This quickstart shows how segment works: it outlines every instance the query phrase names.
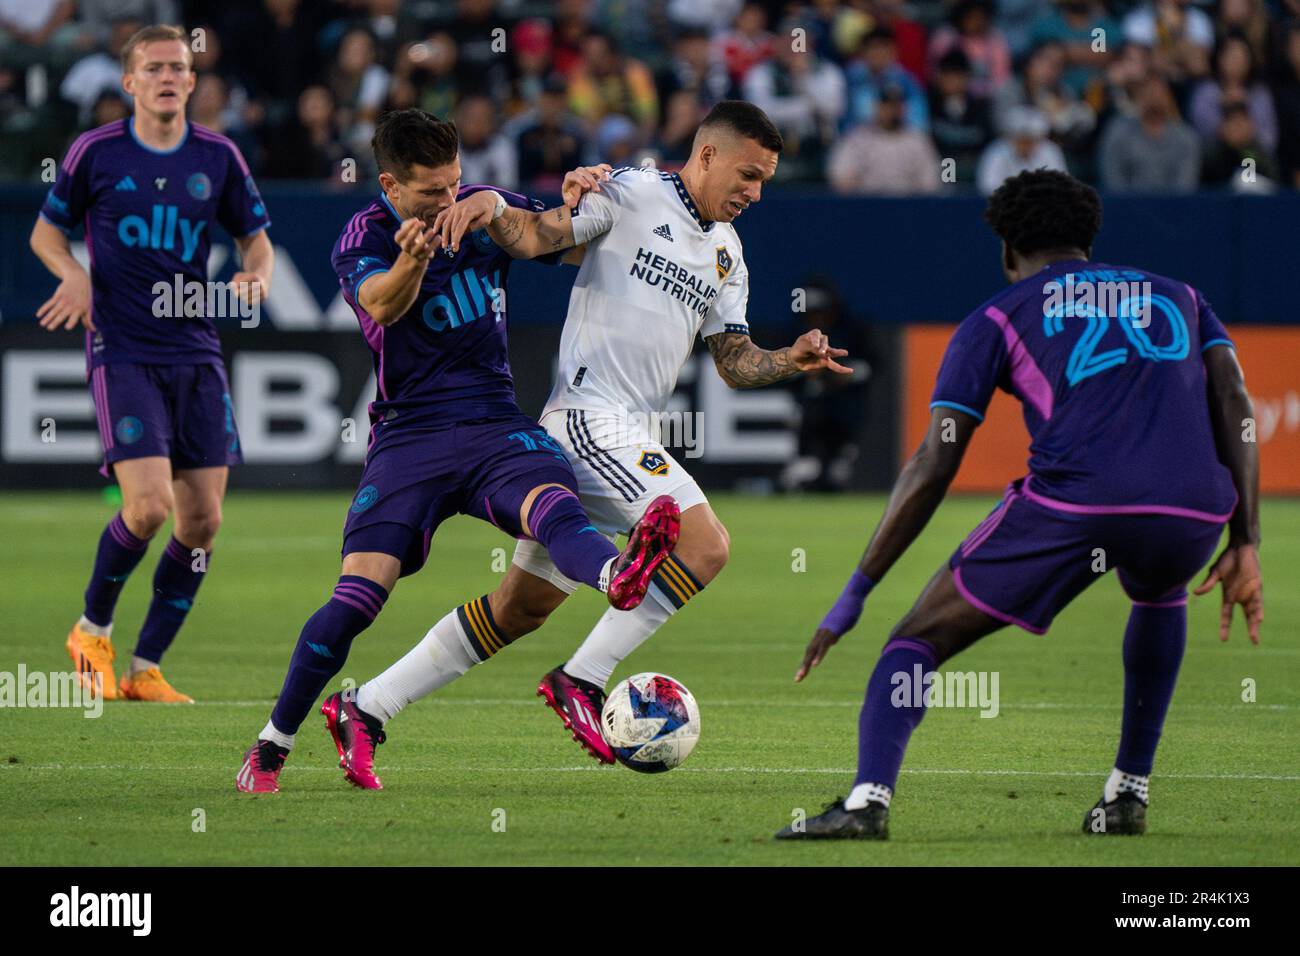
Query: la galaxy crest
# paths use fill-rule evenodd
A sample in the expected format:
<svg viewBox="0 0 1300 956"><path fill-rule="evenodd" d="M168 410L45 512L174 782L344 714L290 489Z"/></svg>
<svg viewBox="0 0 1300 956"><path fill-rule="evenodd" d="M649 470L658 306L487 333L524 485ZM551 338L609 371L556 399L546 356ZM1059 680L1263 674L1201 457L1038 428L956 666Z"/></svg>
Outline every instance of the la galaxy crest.
<svg viewBox="0 0 1300 956"><path fill-rule="evenodd" d="M670 465L661 453L649 451L643 451L638 462L638 466L652 475L661 476L668 474Z"/></svg>
<svg viewBox="0 0 1300 956"><path fill-rule="evenodd" d="M716 252L716 266L719 280L725 280L731 270L733 263L733 259L725 246L718 246Z"/></svg>

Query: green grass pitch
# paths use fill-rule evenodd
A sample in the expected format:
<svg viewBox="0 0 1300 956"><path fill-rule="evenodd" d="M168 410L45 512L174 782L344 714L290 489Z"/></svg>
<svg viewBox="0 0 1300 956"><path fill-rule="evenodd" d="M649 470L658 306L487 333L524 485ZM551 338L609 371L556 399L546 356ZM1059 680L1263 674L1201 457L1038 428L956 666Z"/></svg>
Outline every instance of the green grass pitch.
<svg viewBox="0 0 1300 956"><path fill-rule="evenodd" d="M958 497L946 502L915 547L871 597L861 623L802 686L791 682L804 645L846 578L884 504L881 496L760 500L720 494L713 503L733 536L732 562L720 578L619 669L616 678L650 668L679 677L701 701L703 736L688 764L668 775L646 776L593 763L534 695L537 679L575 648L603 608L598 595L579 592L543 628L393 721L379 756L385 792L360 792L345 784L318 712L308 718L275 795L248 797L233 788L242 753L266 720L301 624L327 597L335 580L346 494L234 493L199 602L165 662L166 676L200 702L192 707L110 702L98 720L71 709L7 709L0 714L0 865L280 864L1214 865L1295 863L1300 857L1300 769L1295 761L1300 709L1300 501L1274 500L1264 505L1267 618L1262 646L1250 646L1239 617L1228 645L1217 640L1218 597L1192 600L1188 650L1153 778L1149 834L1141 839L1089 839L1076 832L1113 762L1121 708L1121 641L1128 605L1112 575L1090 588L1042 638L1006 628L954 660L953 669L998 671L1001 714L988 720L972 709L931 710L912 740L894 804L890 843L786 845L769 839L800 807L812 813L850 786L862 689L887 632L952 548L990 508L990 499ZM0 498L1 670L66 671L63 640L78 612L95 539L112 510L97 494L6 493ZM358 639L340 677L362 682L408 650L446 610L495 586L494 548L508 556L512 542L485 524L459 517L441 528L426 569L401 583L378 622ZM128 657L144 612L160 540L127 586L116 618L119 665ZM1241 700L1247 677L1257 685L1255 703Z"/></svg>

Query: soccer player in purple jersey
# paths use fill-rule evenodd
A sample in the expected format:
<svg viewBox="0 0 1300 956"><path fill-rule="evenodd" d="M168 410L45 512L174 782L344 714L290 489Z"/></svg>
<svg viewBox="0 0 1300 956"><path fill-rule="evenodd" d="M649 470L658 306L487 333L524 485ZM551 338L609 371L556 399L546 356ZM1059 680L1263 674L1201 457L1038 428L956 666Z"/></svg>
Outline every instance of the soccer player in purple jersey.
<svg viewBox="0 0 1300 956"><path fill-rule="evenodd" d="M1144 833L1149 775L1185 648L1188 582L1211 556L1226 523L1229 540L1196 594L1223 583L1220 639L1227 640L1234 605L1242 604L1251 641L1257 644L1263 612L1259 548L1258 447L1241 432L1253 411L1231 340L1202 294L1187 284L1137 268L1088 262L1101 219L1101 204L1094 190L1063 173L1040 170L1009 178L990 198L985 217L1003 242L1003 267L1011 286L971 312L952 336L934 388L929 432L902 472L857 570L811 640L794 680L801 681L858 619L866 597L920 533L944 497L996 387L1019 399L1031 438L1029 474L1010 485L1005 496L930 581L909 613L893 628L867 686L860 722L858 770L853 790L820 815L780 831L777 839L888 838L888 809L909 737L923 717L926 694L898 695L898 676L926 675L982 637L1009 625L1044 634L1055 616L1112 565L1133 605L1123 642L1124 704L1117 759L1100 800L1084 818L1084 833ZM1103 308L1107 282L1116 296Z"/></svg>
<svg viewBox="0 0 1300 956"><path fill-rule="evenodd" d="M622 553L593 526L576 495L577 480L560 446L516 405L508 359L504 289L511 258L481 229L453 249L439 246L432 225L440 211L487 186L461 186L457 128L415 108L390 112L379 123L372 141L383 193L347 223L333 249L332 262L374 357L378 396L370 407L371 432L364 473L344 525L342 573L329 600L302 629L277 703L257 742L248 750L235 782L243 792L273 792L296 732L325 686L342 668L354 638L373 622L400 578L418 571L427 559L432 535L442 521L457 513L475 516L517 537L543 543L569 576L605 593L614 609L629 610L639 605L655 572L672 551L679 531L679 506L666 494L649 503ZM362 789L383 788L373 769L374 748L385 739L381 723L351 694L334 693L321 707L347 780ZM503 598L495 592L464 604L456 612L462 628L455 642L439 649L437 665L462 672L497 653L520 632L515 621L501 618ZM596 186L595 167L565 177L566 199ZM542 211L544 204L513 193L494 192L498 219L508 205Z"/></svg>
<svg viewBox="0 0 1300 956"><path fill-rule="evenodd" d="M217 334L209 316L159 315L157 284L173 290L178 281L205 283L214 222L233 235L242 263L231 284L246 303L261 302L269 290L275 253L265 231L270 219L243 158L231 140L186 121L185 104L196 83L186 33L176 26L150 26L136 33L122 49L123 89L134 98L134 115L84 133L69 149L31 235L30 246L60 284L37 313L41 327L55 331L84 325L88 374L104 456L103 474L117 478L124 504L101 535L82 613L65 644L83 684L104 697L190 703L163 678L158 665L190 610L208 567L230 466L241 461L238 436ZM124 583L144 556L150 540L174 512L175 527L154 575L153 596L128 671L119 686L114 676L111 636L114 608ZM70 253L68 233L82 224L90 260L89 275Z"/></svg>

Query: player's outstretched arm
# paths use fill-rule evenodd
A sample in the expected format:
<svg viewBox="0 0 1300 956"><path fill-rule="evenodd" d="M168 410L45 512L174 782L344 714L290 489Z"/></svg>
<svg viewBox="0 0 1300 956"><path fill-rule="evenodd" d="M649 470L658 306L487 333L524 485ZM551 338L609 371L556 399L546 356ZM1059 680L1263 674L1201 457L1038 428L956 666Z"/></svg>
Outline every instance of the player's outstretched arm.
<svg viewBox="0 0 1300 956"><path fill-rule="evenodd" d="M975 417L948 407L938 407L933 410L931 422L926 436L897 479L884 512L869 542L861 562L840 597L822 622L808 646L794 680L799 683L820 662L831 647L856 624L868 594L919 535L938 508L959 468L970 440L979 423Z"/></svg>
<svg viewBox="0 0 1300 956"><path fill-rule="evenodd" d="M853 369L841 365L834 360L848 355L847 350L831 348L827 337L818 330L813 329L799 337L792 346L776 350L766 350L756 346L748 335L739 333L720 333L706 337L705 342L709 348L720 376L729 387L736 389L757 387L781 381L801 372L822 368L826 368L841 374L851 374Z"/></svg>
<svg viewBox="0 0 1300 956"><path fill-rule="evenodd" d="M30 247L47 269L60 280L54 294L40 306L36 313L41 327L48 330L71 329L80 324L89 329L94 329L91 317L91 284L89 275L72 255L67 234L43 218L38 218L29 241Z"/></svg>
<svg viewBox="0 0 1300 956"><path fill-rule="evenodd" d="M240 257L241 268L232 277L231 281L241 299L253 302L264 302L269 294L274 266L274 248L264 228L234 240Z"/></svg>
<svg viewBox="0 0 1300 956"><path fill-rule="evenodd" d="M1194 594L1208 594L1218 582L1222 584L1220 639L1228 640L1234 606L1240 604L1243 608L1251 641L1257 644L1263 618L1262 579L1258 553L1261 536L1259 518L1259 450L1248 424L1254 420L1253 405L1245 387L1244 376L1233 349L1225 345L1215 345L1204 354L1207 376L1207 397L1219 458L1230 471L1239 500L1229 524L1229 541Z"/></svg>
<svg viewBox="0 0 1300 956"><path fill-rule="evenodd" d="M436 231L425 228L421 219L411 218L402 222L394 236L401 251L389 269L365 280L357 291L358 303L381 326L393 325L411 308L419 294L420 285L434 247Z"/></svg>

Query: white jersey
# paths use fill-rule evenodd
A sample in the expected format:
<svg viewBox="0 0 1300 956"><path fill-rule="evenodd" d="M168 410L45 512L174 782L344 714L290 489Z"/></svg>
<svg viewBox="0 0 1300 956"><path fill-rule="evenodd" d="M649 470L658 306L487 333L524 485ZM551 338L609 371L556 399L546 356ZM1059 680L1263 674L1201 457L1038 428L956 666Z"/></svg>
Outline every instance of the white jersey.
<svg viewBox="0 0 1300 956"><path fill-rule="evenodd" d="M588 244L571 296L561 341L558 377L543 413L566 408L648 414L665 411L681 369L690 356L697 333L706 337L726 331L749 335L747 319L748 275L739 238L730 223L703 223L679 176L649 168L617 169L597 193L585 193L572 217L575 241Z"/></svg>

